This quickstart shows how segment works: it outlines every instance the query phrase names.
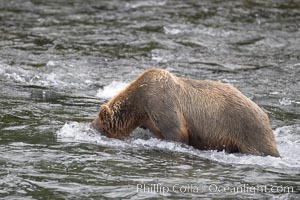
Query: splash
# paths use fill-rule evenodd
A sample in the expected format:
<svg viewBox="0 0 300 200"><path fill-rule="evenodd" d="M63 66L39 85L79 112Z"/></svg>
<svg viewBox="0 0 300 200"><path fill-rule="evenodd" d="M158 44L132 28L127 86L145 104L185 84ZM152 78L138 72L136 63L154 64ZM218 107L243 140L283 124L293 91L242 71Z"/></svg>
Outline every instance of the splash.
<svg viewBox="0 0 300 200"><path fill-rule="evenodd" d="M79 142L90 143L108 147L112 147L128 149L133 148L152 150L158 150L176 152L187 154L215 161L220 163L229 164L251 166L253 165L265 167L270 167L278 169L300 169L300 158L296 152L300 152L300 127L288 126L278 128L274 131L279 151L282 157L280 158L269 156L264 157L260 156L235 154L228 154L224 152L210 151L201 151L189 146L179 143L168 141L164 141L151 137L144 137L140 138L139 136L143 130L135 130L133 134L134 136L126 140L111 139L104 136L91 129L89 124L73 122L67 122L57 133L58 139L63 142Z"/></svg>
<svg viewBox="0 0 300 200"><path fill-rule="evenodd" d="M100 98L109 99L114 96L116 95L125 88L129 84L127 83L116 81L114 81L108 85L103 87L103 89L99 89L97 92L96 96Z"/></svg>
<svg viewBox="0 0 300 200"><path fill-rule="evenodd" d="M110 139L98 133L90 127L90 124L84 123L72 122L68 122L57 132L57 136L60 141L65 142L75 142L90 143L108 147L112 146L112 147L116 146L123 147L127 147L126 143L120 140L112 139Z"/></svg>

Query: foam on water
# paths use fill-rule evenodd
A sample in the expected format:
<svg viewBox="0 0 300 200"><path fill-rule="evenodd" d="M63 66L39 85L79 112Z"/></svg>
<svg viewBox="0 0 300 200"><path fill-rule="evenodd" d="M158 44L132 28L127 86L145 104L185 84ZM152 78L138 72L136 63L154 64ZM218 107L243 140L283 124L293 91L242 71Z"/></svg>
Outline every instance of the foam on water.
<svg viewBox="0 0 300 200"><path fill-rule="evenodd" d="M114 96L116 95L124 89L125 89L128 84L128 83L121 82L117 81L114 81L108 85L103 87L103 88L98 90L96 96L100 98L109 99Z"/></svg>
<svg viewBox="0 0 300 200"><path fill-rule="evenodd" d="M35 68L28 68L26 69L20 66L18 67L13 67L9 65L0 62L0 77L16 83L20 83L26 85L32 85L48 87L69 88L85 88L92 83L88 76L85 72L80 73L80 69L81 63L75 63L79 66L73 66L73 63L65 63L58 61L48 61L45 67L41 69Z"/></svg>
<svg viewBox="0 0 300 200"><path fill-rule="evenodd" d="M291 100L288 98L285 97L279 100L279 104L283 106L291 105L292 104L292 100Z"/></svg>
<svg viewBox="0 0 300 200"><path fill-rule="evenodd" d="M28 127L28 125L22 125L20 126L11 126L1 129L3 130L7 130L12 131L24 129Z"/></svg>
<svg viewBox="0 0 300 200"><path fill-rule="evenodd" d="M126 3L126 7L135 9L141 7L146 7L157 6L161 6L165 5L167 1L163 1L159 0L161 1L153 0L150 0L146 1L141 1L130 3Z"/></svg>
<svg viewBox="0 0 300 200"><path fill-rule="evenodd" d="M292 126L286 126L278 128L274 131L276 138L279 151L282 157L278 158L267 156L266 157L250 155L232 154L228 154L224 152L210 151L201 151L189 146L179 143L169 141L165 141L154 138L147 139L131 137L129 139L125 140L110 139L98 133L90 127L90 125L85 123L71 122L67 122L57 133L58 139L63 142L81 142L95 144L103 146L121 148L127 149L131 148L148 149L157 149L165 151L177 152L200 157L226 164L253 165L283 169L300 169L300 157L297 155L300 150L300 127ZM136 131L135 134L139 134Z"/></svg>
<svg viewBox="0 0 300 200"><path fill-rule="evenodd" d="M177 28L173 28L164 26L163 28L165 33L167 34L174 35L178 34L182 32L181 30Z"/></svg>

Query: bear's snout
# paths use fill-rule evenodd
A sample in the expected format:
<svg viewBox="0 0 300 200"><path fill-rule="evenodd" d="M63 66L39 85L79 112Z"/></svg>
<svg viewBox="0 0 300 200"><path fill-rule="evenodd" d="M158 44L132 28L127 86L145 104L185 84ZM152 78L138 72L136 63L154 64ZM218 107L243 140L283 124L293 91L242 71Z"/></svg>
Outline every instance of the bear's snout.
<svg viewBox="0 0 300 200"><path fill-rule="evenodd" d="M93 120L91 124L92 128L93 128L99 132L101 133L99 126L99 119L97 118Z"/></svg>

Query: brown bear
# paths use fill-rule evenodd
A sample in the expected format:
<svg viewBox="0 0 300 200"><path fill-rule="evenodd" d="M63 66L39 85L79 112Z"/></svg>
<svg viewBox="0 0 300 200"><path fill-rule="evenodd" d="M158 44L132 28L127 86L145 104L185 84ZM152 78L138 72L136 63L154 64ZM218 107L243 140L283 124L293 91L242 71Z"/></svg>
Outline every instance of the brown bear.
<svg viewBox="0 0 300 200"><path fill-rule="evenodd" d="M117 95L111 99L108 103L101 106L98 116L91 124L94 128L108 137L121 139L127 136L137 127L144 127L148 129L158 137L162 139L185 143L201 150L216 150L220 151L224 150L229 153L237 152L258 155L268 155L279 157L274 136L270 126L268 116L253 102L232 86L224 83L206 80L194 80L176 77L166 70L158 69L152 69L146 71L136 78L133 82Z"/></svg>

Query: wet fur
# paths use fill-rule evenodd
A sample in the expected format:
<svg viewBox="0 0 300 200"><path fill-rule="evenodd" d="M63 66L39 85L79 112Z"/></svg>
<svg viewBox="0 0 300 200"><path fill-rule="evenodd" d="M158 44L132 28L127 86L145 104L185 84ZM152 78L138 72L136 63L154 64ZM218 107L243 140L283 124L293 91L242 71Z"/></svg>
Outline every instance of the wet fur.
<svg viewBox="0 0 300 200"><path fill-rule="evenodd" d="M99 113L98 118L94 120L93 126L102 133L113 138L123 138L129 135L136 127L141 126L147 128L159 138L181 142L203 150L224 150L229 153L234 152L247 153L249 154L279 156L276 146L275 139L266 114L253 102L246 97L235 88L227 84L218 82L210 81L191 80L177 77L165 70L157 69L153 69L144 72L126 88L106 104L101 106Z"/></svg>

